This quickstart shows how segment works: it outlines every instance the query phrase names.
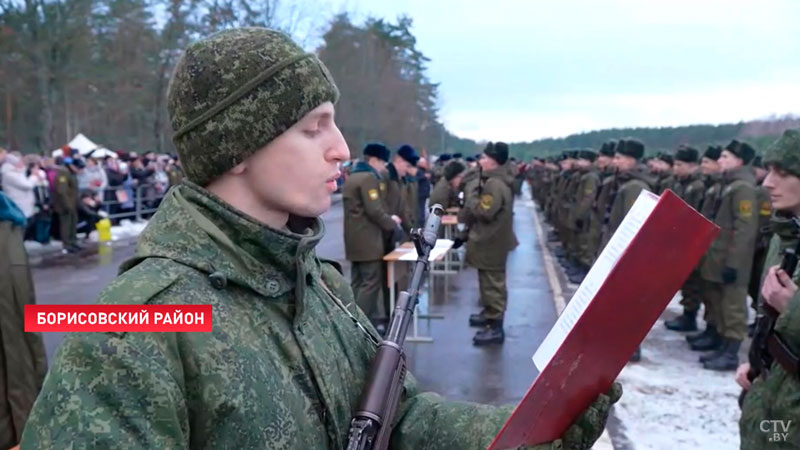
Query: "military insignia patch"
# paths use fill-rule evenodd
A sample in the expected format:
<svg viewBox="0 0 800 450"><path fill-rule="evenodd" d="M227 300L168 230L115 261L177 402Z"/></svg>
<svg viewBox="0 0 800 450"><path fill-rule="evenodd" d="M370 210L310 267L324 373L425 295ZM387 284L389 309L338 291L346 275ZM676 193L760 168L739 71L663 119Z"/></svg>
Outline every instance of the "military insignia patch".
<svg viewBox="0 0 800 450"><path fill-rule="evenodd" d="M771 209L771 203L766 201L761 203L760 211L760 215L763 216L770 216L772 212Z"/></svg>
<svg viewBox="0 0 800 450"><path fill-rule="evenodd" d="M490 209L492 205L493 199L492 195L488 194L484 194L483 196L482 194L480 201L480 205L482 209L486 210Z"/></svg>
<svg viewBox="0 0 800 450"><path fill-rule="evenodd" d="M752 215L752 202L748 200L743 200L739 202L738 207L740 215L744 217L751 217Z"/></svg>
<svg viewBox="0 0 800 450"><path fill-rule="evenodd" d="M376 200L379 198L379 194L377 190L375 189L371 189L369 190L368 191L368 195L371 200Z"/></svg>
<svg viewBox="0 0 800 450"><path fill-rule="evenodd" d="M382 182L378 184L381 192L384 192L386 189L386 184Z"/></svg>

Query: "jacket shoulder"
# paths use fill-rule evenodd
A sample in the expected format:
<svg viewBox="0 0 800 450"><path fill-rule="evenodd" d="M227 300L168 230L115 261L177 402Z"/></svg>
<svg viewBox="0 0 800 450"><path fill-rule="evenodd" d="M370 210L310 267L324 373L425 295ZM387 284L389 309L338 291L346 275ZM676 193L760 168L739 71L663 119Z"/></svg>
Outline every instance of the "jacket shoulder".
<svg viewBox="0 0 800 450"><path fill-rule="evenodd" d="M147 258L118 277L100 293L97 304L131 304L142 305L147 304L160 293L172 285L183 276L188 275L193 269L168 259L162 258Z"/></svg>

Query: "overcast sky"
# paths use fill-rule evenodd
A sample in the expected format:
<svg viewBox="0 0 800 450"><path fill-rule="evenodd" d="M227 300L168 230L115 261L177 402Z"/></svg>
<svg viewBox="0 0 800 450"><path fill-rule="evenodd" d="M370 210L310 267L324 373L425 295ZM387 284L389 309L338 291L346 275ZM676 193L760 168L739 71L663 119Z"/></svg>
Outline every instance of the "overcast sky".
<svg viewBox="0 0 800 450"><path fill-rule="evenodd" d="M563 0L488 0L476 1L438 0L342 0L338 8L345 8L359 18L371 15L392 19L404 13L412 17L419 48L430 60L429 77L440 84L441 115L447 128L457 135L477 139L523 141L612 127L682 125L700 123L725 123L791 113L800 114L800 0Z"/></svg>

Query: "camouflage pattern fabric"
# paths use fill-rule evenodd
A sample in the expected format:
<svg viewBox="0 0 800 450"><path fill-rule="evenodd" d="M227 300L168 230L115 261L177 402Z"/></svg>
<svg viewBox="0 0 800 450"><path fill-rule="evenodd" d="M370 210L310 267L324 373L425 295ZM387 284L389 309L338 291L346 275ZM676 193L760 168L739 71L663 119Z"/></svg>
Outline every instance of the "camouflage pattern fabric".
<svg viewBox="0 0 800 450"><path fill-rule="evenodd" d="M787 372L775 361L766 376L755 380L744 401L739 425L740 425L741 450L782 449L797 449L800 445L800 400L800 380L795 376ZM771 241L765 263L765 271L772 267L780 264L783 251L788 248L795 248L799 237L797 230L787 219L776 217L773 221L773 227L776 231ZM781 314L776 323L775 329L797 355L800 350L800 292L790 301L788 310ZM787 435L776 441L771 428L761 425L766 420L776 420L788 424ZM793 278L796 283L800 284L800 267L795 273ZM763 306L763 297L758 303ZM770 430L765 433L764 428Z"/></svg>
<svg viewBox="0 0 800 450"><path fill-rule="evenodd" d="M765 152L763 158L765 165L778 164L782 169L800 177L800 129L785 130L783 135L769 148Z"/></svg>
<svg viewBox="0 0 800 450"><path fill-rule="evenodd" d="M220 32L189 46L178 62L169 86L167 104L174 134L173 140L188 179L203 186L243 161L296 123L311 110L328 101L336 103L339 93L326 67L312 54L306 53L281 32L262 28L239 28Z"/></svg>
<svg viewBox="0 0 800 450"><path fill-rule="evenodd" d="M346 281L333 265L317 259L314 248L325 233L322 220L293 218L286 230L271 229L242 214L193 183L185 181L170 192L140 238L135 257L121 265L121 274L99 297L100 304L212 304L214 324L212 333L78 333L68 336L60 348L24 432L22 449L84 448L342 449L352 414L357 405L379 337L355 303ZM486 448L512 409L447 401L434 394L420 392L413 377L408 375L391 442L392 449L477 449ZM563 442L578 448L602 432L613 396L601 396L569 432L583 437ZM540 448L560 448L561 441Z"/></svg>

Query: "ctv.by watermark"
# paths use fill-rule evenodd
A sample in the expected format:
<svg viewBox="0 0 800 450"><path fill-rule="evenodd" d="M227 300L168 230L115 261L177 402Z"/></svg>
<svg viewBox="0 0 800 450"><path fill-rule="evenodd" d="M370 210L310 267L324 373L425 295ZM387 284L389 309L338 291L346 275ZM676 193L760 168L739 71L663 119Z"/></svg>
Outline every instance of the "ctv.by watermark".
<svg viewBox="0 0 800 450"><path fill-rule="evenodd" d="M792 425L793 420L762 420L759 425L761 432L769 434L768 441L771 442L786 442L789 432L789 430Z"/></svg>

